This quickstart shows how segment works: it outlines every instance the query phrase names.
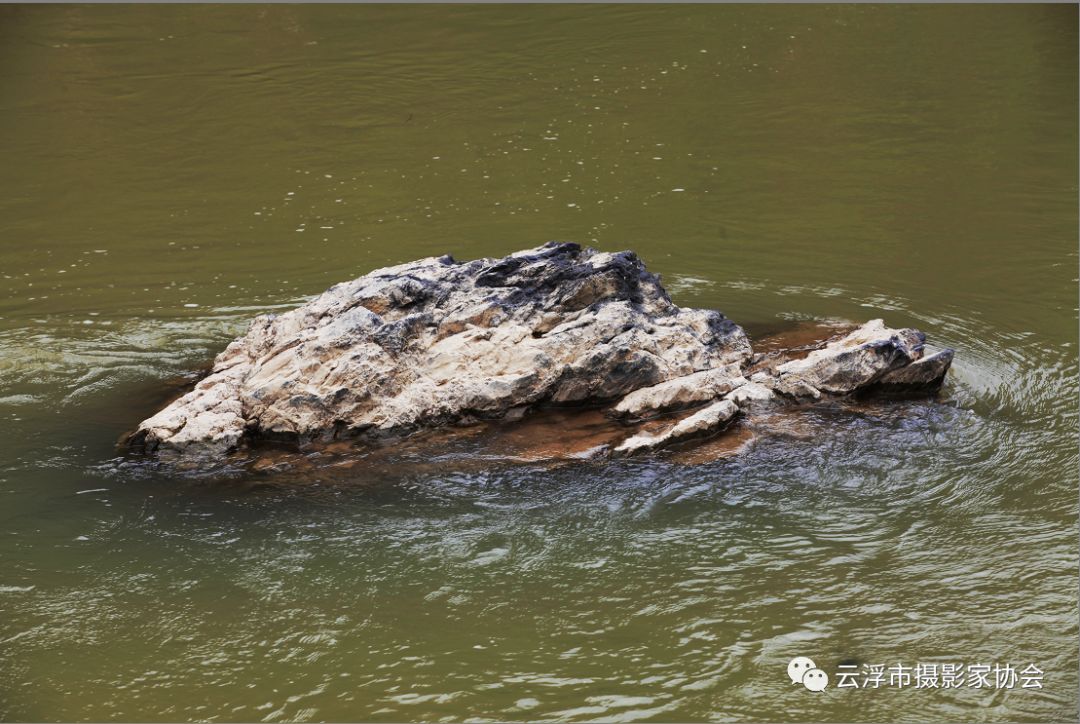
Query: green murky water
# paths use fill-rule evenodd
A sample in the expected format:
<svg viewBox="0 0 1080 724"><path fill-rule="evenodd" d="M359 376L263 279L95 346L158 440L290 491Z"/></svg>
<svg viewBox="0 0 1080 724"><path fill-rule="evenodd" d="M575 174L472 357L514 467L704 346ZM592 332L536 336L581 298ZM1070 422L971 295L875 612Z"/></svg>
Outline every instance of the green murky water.
<svg viewBox="0 0 1080 724"><path fill-rule="evenodd" d="M0 709L3 719L242 720L896 720L1043 721L1073 718L1077 708L1077 11L1075 6L7 7L0 9ZM187 479L116 460L115 440L163 401L175 380L205 364L256 312L290 307L337 281L428 254L499 255L554 238L637 252L664 277L677 303L720 308L754 333L802 320L871 319L919 327L958 357L941 397L844 413L822 409L806 414L804 434L762 439L738 456L694 466L665 457L604 465L381 466L281 483L273 474ZM1042 689L829 689L817 695L788 683L784 668L793 655L808 655L832 675L839 663L1034 663L1045 672Z"/></svg>

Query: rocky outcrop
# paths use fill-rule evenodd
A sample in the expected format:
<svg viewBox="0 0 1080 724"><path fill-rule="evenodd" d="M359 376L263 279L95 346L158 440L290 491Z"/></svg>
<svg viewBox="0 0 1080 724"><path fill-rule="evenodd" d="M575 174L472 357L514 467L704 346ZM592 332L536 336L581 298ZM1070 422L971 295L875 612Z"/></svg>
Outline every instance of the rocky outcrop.
<svg viewBox="0 0 1080 724"><path fill-rule="evenodd" d="M378 270L335 287L294 311L255 318L248 331L216 358L211 373L191 391L140 425L132 441L153 450L226 450L255 437L283 438L303 442L345 436L382 437L473 419L493 418L541 403L592 403L617 399L637 389L714 368L745 364L752 352L744 331L717 311L675 307L659 282L632 252L603 253L566 243L554 243L501 258L458 262L447 255Z"/></svg>
<svg viewBox="0 0 1080 724"><path fill-rule="evenodd" d="M756 362L744 331L717 311L678 308L633 252L604 253L567 243L552 243L503 258L458 262L447 255L382 269L336 286L290 313L256 317L246 333L217 356L210 374L187 393L142 423L130 439L133 445L162 453L193 454L220 453L259 439L286 439L303 445L343 438L380 439L450 424L520 416L539 405L567 403L601 406L628 425L626 438L606 448L618 456L639 453L709 435L761 406L802 402L867 390L913 391L939 386L953 358L951 349L924 357L924 334L912 329L889 329L878 319L809 351L771 352L767 364ZM645 419L648 431L632 427Z"/></svg>

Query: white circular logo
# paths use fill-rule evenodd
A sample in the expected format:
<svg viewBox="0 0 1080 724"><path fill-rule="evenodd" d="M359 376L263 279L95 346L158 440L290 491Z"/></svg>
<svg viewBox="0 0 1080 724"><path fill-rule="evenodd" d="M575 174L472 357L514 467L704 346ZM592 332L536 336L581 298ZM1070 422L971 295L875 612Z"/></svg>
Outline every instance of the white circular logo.
<svg viewBox="0 0 1080 724"><path fill-rule="evenodd" d="M828 686L828 675L822 670L816 667L815 663L808 657L799 656L792 659L787 666L787 673L793 684L801 683L810 691L822 691Z"/></svg>
<svg viewBox="0 0 1080 724"><path fill-rule="evenodd" d="M816 668L815 664L810 658L800 656L792 659L787 666L787 673L793 684L801 683L803 676L808 670Z"/></svg>
<svg viewBox="0 0 1080 724"><path fill-rule="evenodd" d="M822 691L828 686L828 675L821 669L814 668L807 671L803 676L802 683L808 690L817 692Z"/></svg>

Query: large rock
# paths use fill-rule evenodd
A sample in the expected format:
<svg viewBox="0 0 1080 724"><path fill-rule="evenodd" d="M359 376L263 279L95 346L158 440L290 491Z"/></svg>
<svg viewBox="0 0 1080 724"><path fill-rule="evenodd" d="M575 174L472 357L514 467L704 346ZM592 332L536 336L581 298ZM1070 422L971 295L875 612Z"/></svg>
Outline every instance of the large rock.
<svg viewBox="0 0 1080 724"><path fill-rule="evenodd" d="M231 343L216 359L211 372L195 388L140 425L131 441L152 450L221 452L255 438L281 438L302 442L348 436L379 437L478 418L495 418L544 402L593 403L617 399L642 388L716 368L746 366L752 350L742 329L714 310L679 309L633 252L603 253L568 243L552 243L503 258L458 262L447 256L381 269L337 286L289 313L256 317L245 335ZM713 393L727 391L720 385L710 388Z"/></svg>
<svg viewBox="0 0 1080 724"><path fill-rule="evenodd" d="M588 454L633 455L716 433L743 416L752 416L767 408L860 392L921 393L940 385L953 359L952 349L925 355L925 335L915 329L893 329L875 319L845 335L753 356L744 331L715 310L679 309L632 252L603 253L566 243L552 243L505 257L459 263L447 256L381 269L335 287L290 313L257 317L247 332L216 357L211 373L189 392L141 424L130 440L134 445L163 452L200 454L224 452L259 438L285 439L301 444L347 437L380 438L476 419L516 419L542 403L579 403L606 407L608 415L627 424L626 432L588 450Z"/></svg>

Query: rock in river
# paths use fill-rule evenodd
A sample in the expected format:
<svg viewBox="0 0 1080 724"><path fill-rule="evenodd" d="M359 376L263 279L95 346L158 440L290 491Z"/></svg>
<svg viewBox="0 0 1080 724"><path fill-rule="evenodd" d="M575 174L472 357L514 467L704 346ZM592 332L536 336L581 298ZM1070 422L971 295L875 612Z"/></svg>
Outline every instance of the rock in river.
<svg viewBox="0 0 1080 724"><path fill-rule="evenodd" d="M301 445L340 438L386 439L437 426L519 416L546 402L610 406L610 415L631 422L702 406L701 410L671 421L666 430L645 434L629 427L618 454L648 450L714 432L757 405L843 394L874 385L905 389L939 384L952 360L951 351L923 359L923 335L915 330L891 330L878 319L800 359L787 360L752 374L753 353L744 331L718 311L679 308L633 252L605 253L571 244L554 242L502 258L459 262L447 255L381 269L334 287L292 312L260 316L215 359L211 372L196 387L141 424L129 441L137 447L163 452L220 453L259 439L284 439Z"/></svg>
<svg viewBox="0 0 1080 724"><path fill-rule="evenodd" d="M543 402L588 402L618 399L631 391L701 371L748 361L752 350L742 329L716 311L678 308L633 252L603 253L568 243L552 243L503 258L458 262L447 255L382 269L334 287L295 311L255 318L248 331L216 358L211 374L188 393L140 425L134 439L150 448L225 450L253 437L287 438L301 442L342 436L385 436L477 418L499 418L509 411Z"/></svg>

